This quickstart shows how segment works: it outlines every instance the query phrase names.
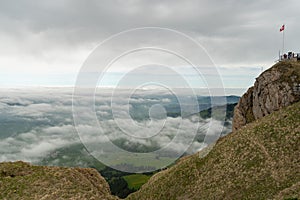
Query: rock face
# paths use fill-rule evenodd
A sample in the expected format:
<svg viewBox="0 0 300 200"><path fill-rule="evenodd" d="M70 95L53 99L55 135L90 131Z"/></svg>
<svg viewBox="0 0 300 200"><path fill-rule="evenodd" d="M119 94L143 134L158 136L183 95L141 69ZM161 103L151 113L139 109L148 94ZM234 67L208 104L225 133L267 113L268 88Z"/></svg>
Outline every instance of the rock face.
<svg viewBox="0 0 300 200"><path fill-rule="evenodd" d="M271 113L289 105L300 100L300 62L295 62L287 61L285 62L280 62L276 64L272 67L264 72L257 78L255 83L253 87L249 88L247 92L243 95L238 104L235 108L234 112L233 125L232 130L235 131L241 127L253 121L261 118Z"/></svg>

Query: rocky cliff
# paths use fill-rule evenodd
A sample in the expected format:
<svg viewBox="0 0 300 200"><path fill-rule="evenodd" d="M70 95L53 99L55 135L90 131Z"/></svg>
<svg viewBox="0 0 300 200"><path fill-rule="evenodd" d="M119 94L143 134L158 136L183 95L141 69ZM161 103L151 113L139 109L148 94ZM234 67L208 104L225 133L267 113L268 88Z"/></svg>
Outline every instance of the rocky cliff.
<svg viewBox="0 0 300 200"><path fill-rule="evenodd" d="M242 96L238 104L235 108L234 112L233 125L232 130L235 131L246 124L270 114L271 113L289 105L300 100L300 62L287 61L283 62L279 62L272 67L264 72L257 78L253 87L249 88L247 92Z"/></svg>

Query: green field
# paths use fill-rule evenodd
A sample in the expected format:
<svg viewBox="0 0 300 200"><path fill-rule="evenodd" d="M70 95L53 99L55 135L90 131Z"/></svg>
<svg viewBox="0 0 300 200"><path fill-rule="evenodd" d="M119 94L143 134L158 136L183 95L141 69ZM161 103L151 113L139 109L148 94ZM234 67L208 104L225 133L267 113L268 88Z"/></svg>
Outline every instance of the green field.
<svg viewBox="0 0 300 200"><path fill-rule="evenodd" d="M137 190L145 183L149 180L150 176L149 176L142 174L135 174L131 175L123 176L123 177L126 181L128 183L128 187L131 189Z"/></svg>

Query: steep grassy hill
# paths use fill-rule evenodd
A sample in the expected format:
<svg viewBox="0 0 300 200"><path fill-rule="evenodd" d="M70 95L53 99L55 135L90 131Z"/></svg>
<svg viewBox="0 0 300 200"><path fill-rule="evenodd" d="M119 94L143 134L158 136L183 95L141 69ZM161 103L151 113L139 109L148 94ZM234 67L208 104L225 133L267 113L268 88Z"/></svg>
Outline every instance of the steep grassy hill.
<svg viewBox="0 0 300 200"><path fill-rule="evenodd" d="M139 191L130 195L128 199L192 199L291 199L300 198L300 102L298 102L243 127L237 131L220 139L208 155L203 158L197 154L182 159L174 166L153 176Z"/></svg>
<svg viewBox="0 0 300 200"><path fill-rule="evenodd" d="M0 163L0 199L5 199L9 200L14 199L47 199L51 200L56 199L105 199L107 200L118 199L111 195L108 185L104 178L102 178L96 170L85 168L73 168L53 167L33 166L20 161L18 162L14 162Z"/></svg>

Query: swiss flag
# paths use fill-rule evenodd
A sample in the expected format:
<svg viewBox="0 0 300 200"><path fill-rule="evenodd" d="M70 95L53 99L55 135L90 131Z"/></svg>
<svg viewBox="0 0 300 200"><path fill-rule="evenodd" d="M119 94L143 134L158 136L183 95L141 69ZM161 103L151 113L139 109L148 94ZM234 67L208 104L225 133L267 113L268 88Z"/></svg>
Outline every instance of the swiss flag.
<svg viewBox="0 0 300 200"><path fill-rule="evenodd" d="M282 25L281 29L280 27L280 32L284 31L285 29L285 25Z"/></svg>

